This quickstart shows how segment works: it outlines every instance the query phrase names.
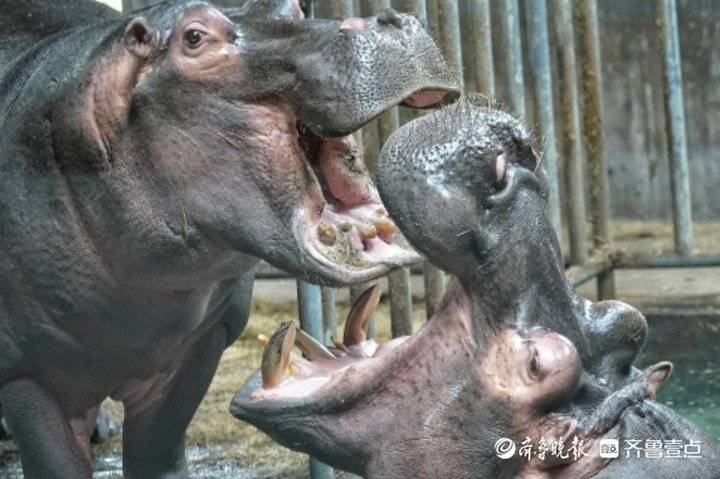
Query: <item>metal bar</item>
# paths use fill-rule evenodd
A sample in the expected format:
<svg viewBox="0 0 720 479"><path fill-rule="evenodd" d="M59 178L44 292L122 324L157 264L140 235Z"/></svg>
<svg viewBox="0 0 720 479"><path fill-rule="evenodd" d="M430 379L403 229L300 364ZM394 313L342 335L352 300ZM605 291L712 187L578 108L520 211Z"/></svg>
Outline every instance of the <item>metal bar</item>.
<svg viewBox="0 0 720 479"><path fill-rule="evenodd" d="M495 99L495 87L494 64L492 48L492 37L490 5L489 0L477 0L473 1L459 1L462 34L464 38L463 45L463 59L465 72L465 91L476 91L488 98L488 103L493 103Z"/></svg>
<svg viewBox="0 0 720 479"><path fill-rule="evenodd" d="M325 315L326 306L320 286L311 284L298 280L297 287L298 306L301 328L323 344L329 344L329 336L336 334L334 323L330 326L329 317ZM328 1L326 0L321 2L317 1L310 2L309 18L322 17L329 13L337 14L343 1L339 0ZM309 471L311 479L334 479L334 469L311 456L309 456ZM334 316L334 297L332 303L332 313L328 312ZM330 10L323 11L323 7L330 8Z"/></svg>
<svg viewBox="0 0 720 479"><path fill-rule="evenodd" d="M437 0L426 0L427 28L429 32L435 41L438 42L440 41L439 23L439 17L438 4Z"/></svg>
<svg viewBox="0 0 720 479"><path fill-rule="evenodd" d="M393 338L412 334L413 330L412 321L412 302L410 282L410 273L408 268L402 268L388 274L388 287L390 299L391 317L391 329Z"/></svg>
<svg viewBox="0 0 720 479"><path fill-rule="evenodd" d="M429 319L433 316L439 305L441 299L442 299L445 287L445 277L444 272L435 266L429 263L425 263L423 276L424 282L424 298L426 310L426 318Z"/></svg>
<svg viewBox="0 0 720 479"><path fill-rule="evenodd" d="M302 329L319 341L324 342L328 332L324 330L323 323L323 309L320 286L297 280L297 296L300 324ZM313 479L331 479L335 476L332 468L316 459L310 457L309 462L310 477Z"/></svg>
<svg viewBox="0 0 720 479"><path fill-rule="evenodd" d="M687 268L710 267L720 267L720 256L662 256L643 261L631 261L618 265L619 268L632 269L657 268Z"/></svg>
<svg viewBox="0 0 720 479"><path fill-rule="evenodd" d="M374 120L362 128L363 160L373 176L376 170L375 166L382 142L379 133L378 120ZM374 0L358 0L355 4L354 11L361 16L366 17L371 16L380 11L389 5L385 2ZM357 297L370 286L370 283L353 286L349 289L351 302L352 305ZM368 337L373 338L376 334L376 318L373 314L369 321L369 326Z"/></svg>
<svg viewBox="0 0 720 479"><path fill-rule="evenodd" d="M690 256L693 246L692 214L684 111L682 70L681 65L676 0L658 0L658 22L660 39L663 45L664 57L664 98L666 122L667 147L671 170L672 208L675 246L677 254L683 256Z"/></svg>
<svg viewBox="0 0 720 479"><path fill-rule="evenodd" d="M431 31L437 31L437 40L443 54L451 66L457 71L461 89L465 86L462 71L463 64L462 49L462 40L460 22L460 15L457 2L450 0L433 0L435 11L433 15L428 17L429 21L435 23L428 25ZM426 315L428 319L433 315L444 293L445 279L444 271L427 262L424 266L424 283ZM412 328L411 298L402 297L407 300L408 316L405 320L409 325L410 332ZM411 295L409 288L406 295ZM409 271L406 276L409 282ZM406 303L401 303L402 307Z"/></svg>
<svg viewBox="0 0 720 479"><path fill-rule="evenodd" d="M548 183L548 211L550 220L558 235L562 229L558 177L558 156L556 142L553 94L550 64L548 37L546 0L525 0L525 7L526 21L528 36L528 50L530 71L532 78L533 96L538 123L538 129L544 143L542 157L547 175Z"/></svg>
<svg viewBox="0 0 720 479"><path fill-rule="evenodd" d="M392 2L394 8L400 12L410 14L417 18L426 29L428 29L428 16L426 2L425 0L396 0ZM403 124L422 115L422 110L418 110L405 107L399 107L399 116L400 124Z"/></svg>
<svg viewBox="0 0 720 479"><path fill-rule="evenodd" d="M337 337L337 324L336 301L336 294L335 289L327 287L321 288L322 306L323 331L324 333L323 344L332 344L332 338Z"/></svg>
<svg viewBox="0 0 720 479"><path fill-rule="evenodd" d="M323 341L325 334L323 330L322 310L321 287L317 285L298 280L297 283L297 298L300 324L302 329L319 341Z"/></svg>
<svg viewBox="0 0 720 479"><path fill-rule="evenodd" d="M361 133L363 160L370 173L374 175L376 170L376 163L381 144L378 132L377 120L373 120L362 128Z"/></svg>
<svg viewBox="0 0 720 479"><path fill-rule="evenodd" d="M412 327L412 301L406 301L406 296L412 294L409 279L410 274L406 267L388 274L388 284L390 296L391 326L393 334L397 331L402 332L406 330L408 322ZM399 126L399 114L397 108L393 108L377 118L378 147L382 146L387 139ZM365 0L361 3L363 10L363 15L376 15L385 9L391 7L390 0Z"/></svg>
<svg viewBox="0 0 720 479"><path fill-rule="evenodd" d="M560 48L561 69L560 74L563 93L561 97L562 133L562 152L565 163L565 188L567 199L565 206L567 215L566 219L569 239L569 262L574 265L582 265L587 259L587 241L585 228L586 220L584 189L582 144L580 140L580 126L579 97L577 83L577 65L575 51L575 38L572 20L572 2L568 0L550 0L551 13Z"/></svg>
<svg viewBox="0 0 720 479"><path fill-rule="evenodd" d="M377 124L380 150L389 137L399 126L399 114L397 108L393 108L378 117Z"/></svg>
<svg viewBox="0 0 720 479"><path fill-rule="evenodd" d="M327 1L313 1L313 16L316 18L322 18L340 20L354 16L354 4L353 0L337 0ZM322 288L322 296L323 322L325 335L324 340L324 344L331 344L331 340L337 333L337 319L335 299L335 290L328 288ZM362 145L358 142L362 154ZM357 135L356 139L360 138Z"/></svg>
<svg viewBox="0 0 720 479"><path fill-rule="evenodd" d="M602 126L603 116L601 71L597 8L595 0L579 0L577 4L576 17L576 31L580 39L581 51L581 71L583 99L582 118L582 130L587 162L588 192L593 245L596 250L605 246L610 241L609 218L609 201L608 184L603 147ZM598 275L598 298L603 299L615 296L614 277L611 270Z"/></svg>
<svg viewBox="0 0 720 479"><path fill-rule="evenodd" d="M443 54L451 69L456 73L461 91L464 89L463 66L460 23L457 0L436 0L438 8L438 17L440 37L440 47Z"/></svg>
<svg viewBox="0 0 720 479"><path fill-rule="evenodd" d="M374 16L378 14L387 8L391 8L391 4L390 0L360 0L361 10L362 16Z"/></svg>
<svg viewBox="0 0 720 479"><path fill-rule="evenodd" d="M502 42L504 47L506 67L506 90L507 100L513 113L524 120L526 114L525 103L525 96L524 75L522 51L522 38L520 33L518 0L501 0L500 4L503 21L502 35Z"/></svg>
<svg viewBox="0 0 720 479"><path fill-rule="evenodd" d="M577 287L587 282L597 278L597 276L607 271L608 268L601 265L591 265L593 266L574 267L566 272L566 276L574 288Z"/></svg>
<svg viewBox="0 0 720 479"><path fill-rule="evenodd" d="M583 266L572 266L566 270L566 276L573 286L577 287L593 279L614 269L643 269L666 268L688 268L711 267L720 267L720 256L664 256L645 260L631 260L613 264L609 261L597 261L589 260L587 264Z"/></svg>
<svg viewBox="0 0 720 479"><path fill-rule="evenodd" d="M314 14L315 18L342 20L353 16L353 0L323 0L317 1L312 2L314 5Z"/></svg>

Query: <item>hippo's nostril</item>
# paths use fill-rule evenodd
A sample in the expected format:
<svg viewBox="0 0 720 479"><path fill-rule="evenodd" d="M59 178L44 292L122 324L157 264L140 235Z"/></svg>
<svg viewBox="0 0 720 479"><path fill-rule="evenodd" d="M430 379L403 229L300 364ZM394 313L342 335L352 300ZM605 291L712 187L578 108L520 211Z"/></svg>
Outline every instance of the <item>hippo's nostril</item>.
<svg viewBox="0 0 720 479"><path fill-rule="evenodd" d="M377 20L379 24L384 25L390 25L394 26L398 28L402 28L402 17L394 9L389 8L382 11L382 12L377 15Z"/></svg>

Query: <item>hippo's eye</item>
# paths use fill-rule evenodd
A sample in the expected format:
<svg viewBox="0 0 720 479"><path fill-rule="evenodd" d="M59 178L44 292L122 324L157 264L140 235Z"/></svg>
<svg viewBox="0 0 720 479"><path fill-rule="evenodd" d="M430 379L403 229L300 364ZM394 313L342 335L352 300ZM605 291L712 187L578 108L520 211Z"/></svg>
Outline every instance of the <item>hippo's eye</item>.
<svg viewBox="0 0 720 479"><path fill-rule="evenodd" d="M185 32L184 37L186 44L192 48L199 46L205 36L205 33L199 30L194 29L190 29Z"/></svg>

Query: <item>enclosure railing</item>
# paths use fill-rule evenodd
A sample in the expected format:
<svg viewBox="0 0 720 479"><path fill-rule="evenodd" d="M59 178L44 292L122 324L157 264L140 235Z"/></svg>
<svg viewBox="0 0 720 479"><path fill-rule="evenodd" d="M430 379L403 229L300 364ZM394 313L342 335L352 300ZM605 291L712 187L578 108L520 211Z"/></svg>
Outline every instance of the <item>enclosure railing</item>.
<svg viewBox="0 0 720 479"><path fill-rule="evenodd" d="M503 69L504 106L518 116L527 120L529 110L533 112L549 182L548 215L558 234L566 233L568 239L567 276L575 286L596 279L599 299L615 296L614 269L621 268L687 267L720 266L720 256L692 256L693 245L692 216L677 13L676 0L656 0L658 35L663 51L665 124L669 161L675 255L634 259L618 253L611 245L608 178L603 139L602 57L596 0L444 0L311 0L301 2L309 16L339 19L355 16L371 16L388 7L413 14L425 24L460 77L467 92L478 92L494 103L499 89L497 70ZM430 264L394 271L388 276L392 332L396 336L412 333L411 273L424 274L426 312L429 318L436 307L444 286L443 273ZM297 290L300 321L303 328L315 337L326 342L336 333L335 290L298 282ZM360 138L368 168L372 171L381 145L400 124L413 118L417 113L395 108L363 128ZM563 87L559 112L554 109L550 46L556 49L561 67L557 76ZM331 478L332 469L312 459L310 465L312 478ZM264 264L256 273L259 278L286 277L284 273ZM123 0L124 10L130 10L151 4L158 0ZM561 213L560 182L565 186L564 219ZM247 0L222 0L224 6L241 5ZM564 160L564 178L558 178L559 158ZM556 45L551 45L549 28L554 29ZM591 239L586 236L586 223L590 221ZM351 298L363 289L351 287ZM493 59L493 49L504 53ZM529 89L525 84L526 76L532 82Z"/></svg>

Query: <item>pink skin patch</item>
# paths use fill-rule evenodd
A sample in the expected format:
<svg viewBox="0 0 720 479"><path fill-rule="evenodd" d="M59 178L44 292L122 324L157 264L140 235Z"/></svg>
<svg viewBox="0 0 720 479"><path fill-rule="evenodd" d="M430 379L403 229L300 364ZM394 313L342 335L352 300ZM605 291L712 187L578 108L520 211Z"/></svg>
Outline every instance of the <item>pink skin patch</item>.
<svg viewBox="0 0 720 479"><path fill-rule="evenodd" d="M372 191L365 172L360 170L357 166L354 158L357 150L353 136L348 136L341 138L332 138L324 140L320 148L318 160L323 175L332 194L346 206L351 207L370 202L381 203L376 192Z"/></svg>
<svg viewBox="0 0 720 479"><path fill-rule="evenodd" d="M346 19L341 23L340 28L342 31L343 29L350 30L363 30L368 28L368 22L362 18L358 18L352 17Z"/></svg>
<svg viewBox="0 0 720 479"><path fill-rule="evenodd" d="M319 148L315 163L318 173L324 183L323 202L314 203L305 210L308 214L305 219L307 226L304 236L316 252L325 257L332 257L336 262L345 259L355 264L370 263L381 263L388 258L396 258L407 254L402 246L396 244L396 229L394 224L388 217L377 191L368 176L352 135L340 138L328 138L323 140Z"/></svg>
<svg viewBox="0 0 720 479"><path fill-rule="evenodd" d="M284 380L281 384L276 387L268 389L262 387L254 391L250 396L255 400L260 400L307 397L315 393L324 386L337 380L342 382L342 375L347 373L350 368L363 365L388 355L409 337L400 337L380 346L372 339L347 347L345 351L334 348L329 348L331 352L339 357L335 359L315 359L311 361L296 357L292 359L297 368L297 372Z"/></svg>
<svg viewBox="0 0 720 479"><path fill-rule="evenodd" d="M447 95L447 92L442 90L434 90L431 89L427 90L422 90L412 94L406 99L405 99L403 103L411 107L418 108L425 108L438 103Z"/></svg>

